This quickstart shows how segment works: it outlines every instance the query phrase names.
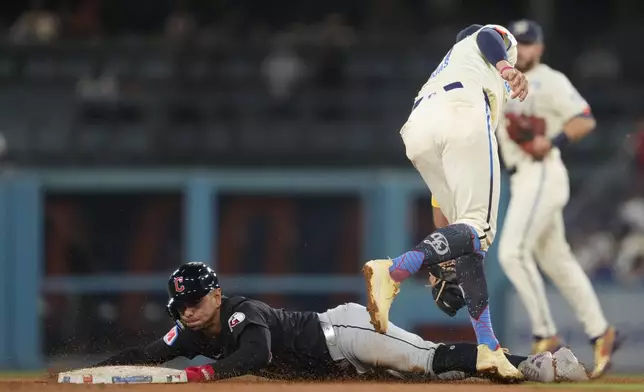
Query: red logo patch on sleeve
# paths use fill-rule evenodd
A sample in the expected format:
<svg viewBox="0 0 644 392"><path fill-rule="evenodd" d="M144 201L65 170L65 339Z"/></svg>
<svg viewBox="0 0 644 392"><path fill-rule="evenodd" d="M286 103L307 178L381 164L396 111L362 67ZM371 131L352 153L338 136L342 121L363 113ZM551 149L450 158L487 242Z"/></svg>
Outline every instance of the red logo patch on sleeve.
<svg viewBox="0 0 644 392"><path fill-rule="evenodd" d="M163 338L164 342L169 346L172 346L173 344L176 340L179 334L178 327L179 326L174 326Z"/></svg>
<svg viewBox="0 0 644 392"><path fill-rule="evenodd" d="M236 312L229 318L228 323L229 327L232 333L233 328L238 325L245 320L245 314L240 312Z"/></svg>

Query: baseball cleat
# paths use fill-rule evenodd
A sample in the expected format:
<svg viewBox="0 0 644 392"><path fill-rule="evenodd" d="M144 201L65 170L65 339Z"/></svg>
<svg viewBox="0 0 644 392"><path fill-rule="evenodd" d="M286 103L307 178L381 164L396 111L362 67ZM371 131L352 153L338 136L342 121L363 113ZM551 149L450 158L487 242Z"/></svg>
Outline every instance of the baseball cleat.
<svg viewBox="0 0 644 392"><path fill-rule="evenodd" d="M536 355L531 355L519 365L518 369L524 376L526 380L531 381L548 383L555 381L555 368L552 353L546 351Z"/></svg>
<svg viewBox="0 0 644 392"><path fill-rule="evenodd" d="M394 281L391 277L389 272L389 268L394 262L389 259L383 260L373 260L366 263L362 270L366 282L367 290L367 309L370 315L370 321L376 331L383 334L387 333L389 310L394 299L400 290L400 283Z"/></svg>
<svg viewBox="0 0 644 392"><path fill-rule="evenodd" d="M595 365L590 378L597 378L602 376L610 367L612 356L619 348L622 340L615 328L611 326L600 336L592 341L594 345L594 351Z"/></svg>
<svg viewBox="0 0 644 392"><path fill-rule="evenodd" d="M543 338L535 337L533 341L531 354L534 355L547 351L553 353L560 349L563 345L560 339L556 336L550 336L552 337Z"/></svg>
<svg viewBox="0 0 644 392"><path fill-rule="evenodd" d="M556 381L588 381L589 379L586 369L578 360L569 348L561 348L552 355L554 361L555 377Z"/></svg>
<svg viewBox="0 0 644 392"><path fill-rule="evenodd" d="M523 374L511 364L505 355L503 349L497 348L494 352L485 344L479 344L477 348L477 365L476 363L477 372L495 376L506 381L518 381L524 379Z"/></svg>

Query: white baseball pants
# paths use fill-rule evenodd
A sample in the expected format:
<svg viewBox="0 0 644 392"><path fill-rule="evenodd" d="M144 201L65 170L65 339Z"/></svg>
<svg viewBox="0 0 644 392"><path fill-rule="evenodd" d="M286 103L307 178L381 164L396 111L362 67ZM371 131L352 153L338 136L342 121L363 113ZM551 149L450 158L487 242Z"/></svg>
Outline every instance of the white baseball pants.
<svg viewBox="0 0 644 392"><path fill-rule="evenodd" d="M531 162L520 165L517 172L511 176L511 197L504 223L499 246L499 258L501 266L517 291L530 317L534 335L545 337L555 336L557 332L546 297L543 280L537 268L537 264L550 279L570 304L589 337L593 338L602 334L608 326L597 297L589 279L575 258L566 239L563 215L563 209L569 200L569 181L567 172L559 157L552 157L541 162Z"/></svg>
<svg viewBox="0 0 644 392"><path fill-rule="evenodd" d="M380 368L421 375L430 379L435 377L432 366L435 351L439 344L424 340L419 336L406 331L390 323L386 334L381 334L376 332L370 322L370 317L365 307L354 303L346 303L319 315L324 330L326 322L333 330L333 338L327 337L327 345L333 360L347 359L361 374L373 369Z"/></svg>
<svg viewBox="0 0 644 392"><path fill-rule="evenodd" d="M461 87L454 88L452 83L427 94L415 107L401 131L401 135L406 148L406 155L420 174L434 196L446 218L451 224L464 223L474 228L478 234L481 241L481 249L486 250L495 238L500 188L500 171L497 141L491 122L490 108L486 101L486 97L480 87Z"/></svg>

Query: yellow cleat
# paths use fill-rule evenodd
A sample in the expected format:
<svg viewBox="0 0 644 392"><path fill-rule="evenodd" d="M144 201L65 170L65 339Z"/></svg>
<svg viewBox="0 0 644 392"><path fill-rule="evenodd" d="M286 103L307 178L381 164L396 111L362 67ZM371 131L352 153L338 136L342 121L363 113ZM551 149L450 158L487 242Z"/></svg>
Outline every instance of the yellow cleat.
<svg viewBox="0 0 644 392"><path fill-rule="evenodd" d="M592 373L591 374L591 378L597 378L602 376L609 368L613 353L619 348L621 342L617 332L614 327L609 327L603 334L594 341L594 351L595 365Z"/></svg>
<svg viewBox="0 0 644 392"><path fill-rule="evenodd" d="M392 279L389 272L389 268L394 262L389 259L383 260L373 260L366 263L362 270L366 282L367 290L367 309L370 315L371 323L376 331L382 334L387 333L389 310L394 299L400 290L400 284Z"/></svg>
<svg viewBox="0 0 644 392"><path fill-rule="evenodd" d="M533 342L532 347L531 355L536 355L545 352L555 353L558 350L563 346L560 339L556 335L551 337L544 338L542 339L538 339Z"/></svg>
<svg viewBox="0 0 644 392"><path fill-rule="evenodd" d="M497 350L493 351L485 344L480 344L477 348L477 362L476 366L478 372L498 377L506 381L518 381L523 379L524 375L515 367L511 364L505 355L504 350L498 347Z"/></svg>

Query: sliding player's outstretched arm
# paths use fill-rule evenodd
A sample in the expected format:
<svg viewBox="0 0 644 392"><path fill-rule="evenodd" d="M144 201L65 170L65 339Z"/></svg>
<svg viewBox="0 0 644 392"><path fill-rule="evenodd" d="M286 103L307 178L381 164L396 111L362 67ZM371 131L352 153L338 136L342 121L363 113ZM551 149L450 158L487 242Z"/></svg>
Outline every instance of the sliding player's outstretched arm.
<svg viewBox="0 0 644 392"><path fill-rule="evenodd" d="M254 303L246 302L235 309L235 313L230 318L227 325L221 327L229 329L230 334L226 333L229 350L223 357L216 362L201 366L187 368L186 371L189 382L199 382L219 380L253 373L266 367L271 361L271 335L269 326L264 316Z"/></svg>
<svg viewBox="0 0 644 392"><path fill-rule="evenodd" d="M188 352L183 347L180 337L180 329L175 326L165 336L146 345L129 348L107 359L96 364L95 367L102 366L133 365L159 365L181 356L192 358L195 356Z"/></svg>
<svg viewBox="0 0 644 392"><path fill-rule="evenodd" d="M249 325L240 334L238 338L238 346L237 350L216 362L201 366L187 368L186 371L189 382L201 382L218 380L250 374L262 369L269 364L271 360L270 341L270 334L268 328L257 325Z"/></svg>

